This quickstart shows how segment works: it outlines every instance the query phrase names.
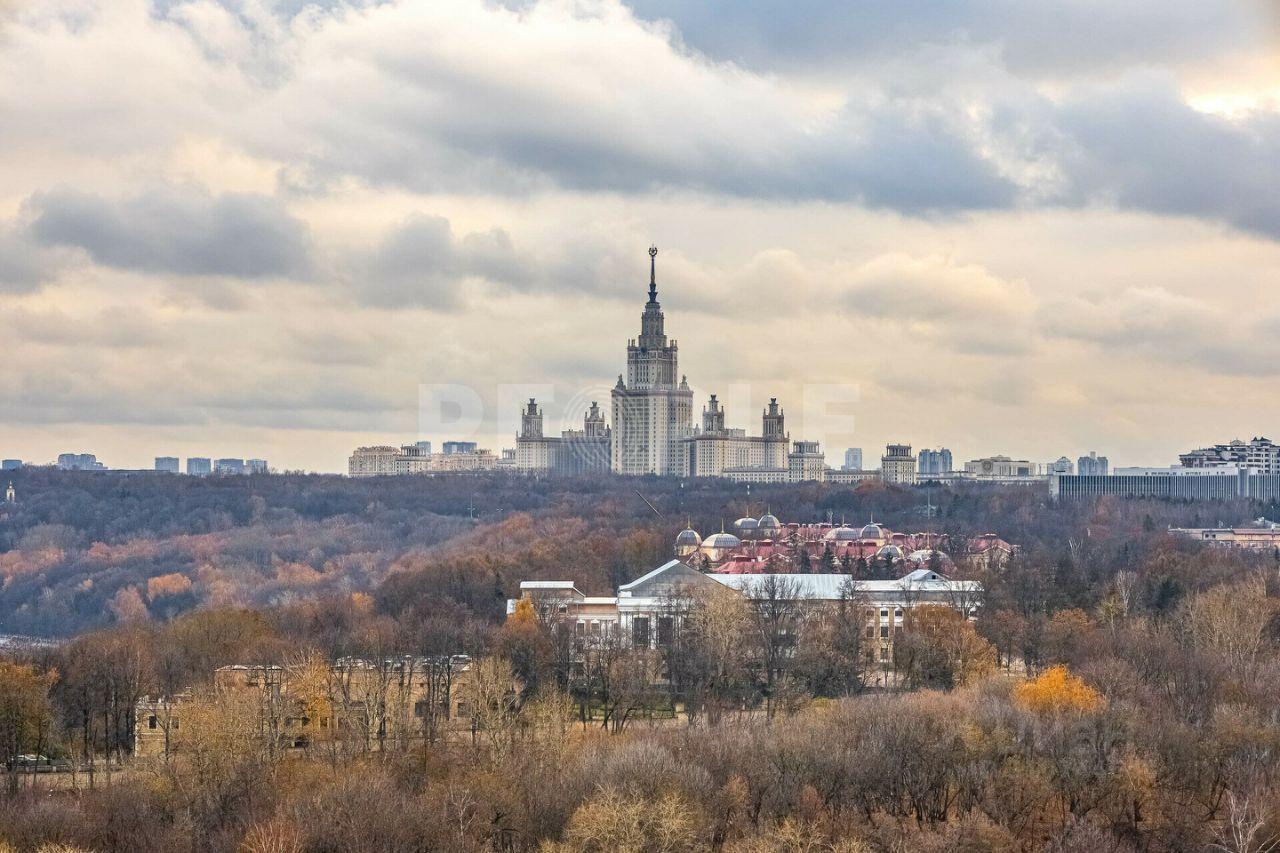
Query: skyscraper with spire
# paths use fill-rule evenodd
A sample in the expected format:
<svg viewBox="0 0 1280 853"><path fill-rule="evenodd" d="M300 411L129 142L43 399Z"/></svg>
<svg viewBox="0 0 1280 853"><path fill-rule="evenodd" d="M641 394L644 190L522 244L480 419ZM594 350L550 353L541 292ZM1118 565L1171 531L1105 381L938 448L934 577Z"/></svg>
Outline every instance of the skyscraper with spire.
<svg viewBox="0 0 1280 853"><path fill-rule="evenodd" d="M635 475L649 474L682 475L686 469L681 440L692 432L692 392L683 376L678 375L678 347L675 339L668 342L664 329L664 317L657 297L656 274L656 246L649 249L651 262L649 297L642 314L640 337L628 342L626 375L620 375L612 393L612 470L617 473Z"/></svg>

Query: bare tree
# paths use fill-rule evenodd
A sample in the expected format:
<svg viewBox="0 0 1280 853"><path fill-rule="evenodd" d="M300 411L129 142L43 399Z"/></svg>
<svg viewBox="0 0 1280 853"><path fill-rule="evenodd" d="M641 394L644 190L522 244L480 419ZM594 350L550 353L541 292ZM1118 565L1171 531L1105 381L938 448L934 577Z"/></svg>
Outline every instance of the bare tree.
<svg viewBox="0 0 1280 853"><path fill-rule="evenodd" d="M1267 818L1267 811L1257 797L1238 796L1233 792L1228 792L1226 802L1226 814L1216 830L1215 839L1209 848L1224 853L1272 853L1280 849L1280 836L1274 832Z"/></svg>
<svg viewBox="0 0 1280 853"><path fill-rule="evenodd" d="M762 678L761 692L765 701L766 713L771 719L775 711L776 699L793 664L795 649L805 613L798 581L787 576L770 574L748 587L747 595L752 626Z"/></svg>

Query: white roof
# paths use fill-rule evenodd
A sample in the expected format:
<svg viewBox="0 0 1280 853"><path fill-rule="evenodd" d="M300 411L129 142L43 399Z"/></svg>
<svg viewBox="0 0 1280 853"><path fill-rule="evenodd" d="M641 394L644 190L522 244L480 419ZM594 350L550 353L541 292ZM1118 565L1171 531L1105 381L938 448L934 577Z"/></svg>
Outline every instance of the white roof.
<svg viewBox="0 0 1280 853"><path fill-rule="evenodd" d="M842 589L849 576L845 574L740 574L710 573L707 577L737 591L744 592L754 588L767 578L774 578L796 584L800 598L814 600L835 600L840 598ZM927 578L933 574L926 569L919 569L898 580L854 580L854 590L859 593L876 594L912 592L976 592L981 590L981 585L976 581L952 581L936 574L936 580Z"/></svg>
<svg viewBox="0 0 1280 853"><path fill-rule="evenodd" d="M533 590L537 589L548 590L574 590L575 586L573 581L559 581L546 580L542 581L522 581L520 584L520 589L525 590Z"/></svg>
<svg viewBox="0 0 1280 853"><path fill-rule="evenodd" d="M628 583L618 587L619 594L628 593L636 587L680 564L681 560L673 559L663 565Z"/></svg>

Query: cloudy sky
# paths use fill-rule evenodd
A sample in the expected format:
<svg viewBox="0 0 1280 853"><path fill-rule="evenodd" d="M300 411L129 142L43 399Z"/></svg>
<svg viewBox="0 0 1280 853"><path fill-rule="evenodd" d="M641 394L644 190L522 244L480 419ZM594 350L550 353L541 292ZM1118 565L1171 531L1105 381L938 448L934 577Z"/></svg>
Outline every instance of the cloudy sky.
<svg viewBox="0 0 1280 853"><path fill-rule="evenodd" d="M554 422L609 394L646 297L648 245L657 243L660 296L690 384L727 400L730 423L753 428L769 395L786 405L792 435L822 439L832 462L844 446L947 445L962 459L999 452L1040 461L1097 449L1123 464L1169 464L1181 448L1280 430L1280 14L1269 0L924 0L910 3L725 0L382 0L0 0L0 455L47 462L62 450L94 451L111 466L149 466L154 455L267 456L275 467L341 471L354 445L466 436L508 447L518 399L536 392ZM483 420L443 426L419 410L432 394L478 402Z"/></svg>

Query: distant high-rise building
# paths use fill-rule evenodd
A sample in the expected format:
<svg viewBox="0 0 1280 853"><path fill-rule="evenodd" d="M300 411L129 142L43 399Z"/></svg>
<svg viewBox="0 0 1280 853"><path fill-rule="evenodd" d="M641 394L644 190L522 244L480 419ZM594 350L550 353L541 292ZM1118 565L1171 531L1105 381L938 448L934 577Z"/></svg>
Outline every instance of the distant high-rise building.
<svg viewBox="0 0 1280 853"><path fill-rule="evenodd" d="M692 415L692 391L678 371L678 346L675 340L668 341L664 328L664 316L657 298L656 277L656 247L650 247L651 273L648 300L643 310L641 336L628 342L626 377L620 375L612 392L613 439L611 449L611 469L617 473L631 475L655 474L666 475L683 474L687 463L682 457L682 440L693 432Z"/></svg>
<svg viewBox="0 0 1280 853"><path fill-rule="evenodd" d="M424 455L430 455L432 451L432 445L431 441L417 441L414 446Z"/></svg>
<svg viewBox="0 0 1280 853"><path fill-rule="evenodd" d="M105 465L97 460L95 455L91 453L63 453L58 456L57 467L63 470L105 470Z"/></svg>
<svg viewBox="0 0 1280 853"><path fill-rule="evenodd" d="M180 472L180 466L178 457L161 456L163 457L155 457L154 464L154 468L156 471L172 473L176 474Z"/></svg>
<svg viewBox="0 0 1280 853"><path fill-rule="evenodd" d="M964 471L968 475L981 478L1032 478L1037 476L1037 466L1028 460L1015 460L1003 455L997 455L973 460L965 463Z"/></svg>
<svg viewBox="0 0 1280 853"><path fill-rule="evenodd" d="M923 476L935 476L950 473L953 469L953 459L951 451L944 447L937 450L923 449L918 454L918 473Z"/></svg>
<svg viewBox="0 0 1280 853"><path fill-rule="evenodd" d="M475 454L478 446L476 442L460 441L445 441L442 446L444 455L465 454Z"/></svg>
<svg viewBox="0 0 1280 853"><path fill-rule="evenodd" d="M251 474L264 474L268 473L268 464L266 460L260 459L248 459L245 464L245 472Z"/></svg>
<svg viewBox="0 0 1280 853"><path fill-rule="evenodd" d="M821 481L825 480L825 458L817 441L795 441L792 450L788 455L788 481L793 482Z"/></svg>
<svg viewBox="0 0 1280 853"><path fill-rule="evenodd" d="M881 475L884 482L890 484L913 484L917 482L916 458L912 453L912 446L903 444L889 444L881 460Z"/></svg>
<svg viewBox="0 0 1280 853"><path fill-rule="evenodd" d="M1054 462L1046 463L1045 468L1046 473L1050 475L1070 475L1075 473L1075 466L1067 457L1063 456Z"/></svg>
<svg viewBox="0 0 1280 853"><path fill-rule="evenodd" d="M243 459L235 458L220 458L215 461L214 466L214 472L218 474L229 475L241 475L245 473L245 464Z"/></svg>
<svg viewBox="0 0 1280 853"><path fill-rule="evenodd" d="M1180 455L1180 461L1183 467L1198 468L1234 466L1259 474L1280 474L1280 447L1265 437L1255 437L1247 443L1237 439L1227 443L1194 450Z"/></svg>
<svg viewBox="0 0 1280 853"><path fill-rule="evenodd" d="M862 470L863 455L861 448L849 448L845 450L843 470L850 471Z"/></svg>
<svg viewBox="0 0 1280 853"><path fill-rule="evenodd" d="M394 446L384 445L357 448L349 460L349 476L356 477L386 476L398 473L397 468L397 461L401 456L401 449Z"/></svg>
<svg viewBox="0 0 1280 853"><path fill-rule="evenodd" d="M4 470L8 471L21 469L23 465L22 460L18 459L5 459L0 462L0 470Z"/></svg>
<svg viewBox="0 0 1280 853"><path fill-rule="evenodd" d="M186 474L193 476L209 476L212 472L212 466L211 459L206 457L188 457L186 461Z"/></svg>
<svg viewBox="0 0 1280 853"><path fill-rule="evenodd" d="M1095 476L1104 476L1108 474L1109 470L1109 462L1107 456L1100 456L1094 451L1090 451L1089 455L1079 457L1077 461L1077 473L1082 476L1090 475Z"/></svg>

